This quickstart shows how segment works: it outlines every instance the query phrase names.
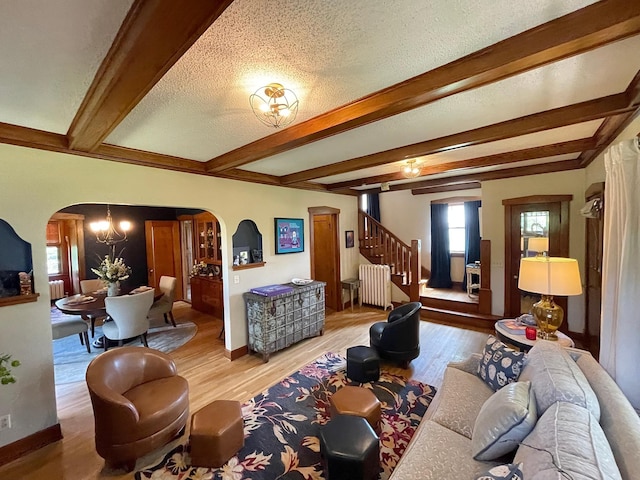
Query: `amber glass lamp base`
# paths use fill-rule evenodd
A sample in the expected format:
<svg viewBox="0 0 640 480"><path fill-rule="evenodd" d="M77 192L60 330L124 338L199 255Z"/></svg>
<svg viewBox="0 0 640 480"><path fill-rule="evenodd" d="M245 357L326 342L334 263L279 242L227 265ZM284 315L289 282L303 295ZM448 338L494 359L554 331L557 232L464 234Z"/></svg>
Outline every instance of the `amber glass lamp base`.
<svg viewBox="0 0 640 480"><path fill-rule="evenodd" d="M533 305L532 312L536 320L539 338L553 341L557 341L558 339L556 332L562 324L564 313L561 307L555 304L551 295L542 295L541 300Z"/></svg>

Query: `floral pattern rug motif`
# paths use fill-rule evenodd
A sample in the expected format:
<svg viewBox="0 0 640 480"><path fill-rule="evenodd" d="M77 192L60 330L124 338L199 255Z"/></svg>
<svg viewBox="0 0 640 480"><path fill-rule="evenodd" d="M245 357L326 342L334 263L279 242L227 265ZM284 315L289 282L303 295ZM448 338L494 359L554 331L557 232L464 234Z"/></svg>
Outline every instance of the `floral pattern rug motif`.
<svg viewBox="0 0 640 480"><path fill-rule="evenodd" d="M242 405L244 424L245 446L221 468L191 467L188 445L180 445L173 450L157 465L136 473L135 480L273 480L277 479L300 480L324 480L320 457L318 430L330 420L330 396L345 385L359 385L346 378L346 360L340 355L328 353ZM407 446L435 394L434 387L381 370L380 380L360 385L372 390L381 403L382 411L380 440L381 480L387 480Z"/></svg>

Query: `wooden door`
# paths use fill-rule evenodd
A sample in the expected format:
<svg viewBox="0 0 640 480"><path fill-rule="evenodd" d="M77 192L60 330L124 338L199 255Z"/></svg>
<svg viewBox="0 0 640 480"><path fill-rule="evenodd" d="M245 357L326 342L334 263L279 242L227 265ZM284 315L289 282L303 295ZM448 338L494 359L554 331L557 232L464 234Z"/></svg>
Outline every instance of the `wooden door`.
<svg viewBox="0 0 640 480"><path fill-rule="evenodd" d="M335 311L342 310L340 275L340 259L338 217L339 210L326 207L309 208L311 219L310 225L311 233L310 249L311 253L311 275L315 280L326 282L325 293L325 303L326 307Z"/></svg>
<svg viewBox="0 0 640 480"><path fill-rule="evenodd" d="M524 256L534 255L533 251L528 247L534 243L532 239L546 238L548 245L547 255L554 257L568 257L569 249L569 237L568 233L569 223L569 201L573 196L560 195L556 196L526 197L514 199L504 200L505 210L505 317L516 317L523 313L528 313L531 305L539 300L539 295L535 295L519 290L518 285L520 259ZM567 297L558 297L553 299L564 309L565 319L560 329L564 332L568 332L567 311ZM540 217L539 227L528 224L526 220L536 217Z"/></svg>
<svg viewBox="0 0 640 480"><path fill-rule="evenodd" d="M599 359L600 341L602 286L603 227L604 223L603 207L604 197L604 183L598 183L590 186L585 195L585 201L596 200L600 202L594 212L595 218L586 218L586 276L585 281L586 327L587 347L596 360Z"/></svg>
<svg viewBox="0 0 640 480"><path fill-rule="evenodd" d="M177 280L175 296L175 300L182 300L182 294L181 255L179 225L179 221L150 221L145 221L145 230L148 276L148 285L158 288L161 275L175 277Z"/></svg>

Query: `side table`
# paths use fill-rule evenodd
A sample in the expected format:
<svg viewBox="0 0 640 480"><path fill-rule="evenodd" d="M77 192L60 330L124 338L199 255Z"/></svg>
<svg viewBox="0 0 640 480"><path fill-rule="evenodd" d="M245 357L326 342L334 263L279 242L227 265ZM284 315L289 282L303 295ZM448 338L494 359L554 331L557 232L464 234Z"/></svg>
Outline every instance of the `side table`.
<svg viewBox="0 0 640 480"><path fill-rule="evenodd" d="M537 340L528 340L524 334L515 333L509 330L499 321L495 323L495 328L496 336L502 341L516 347L525 352L529 351L535 344ZM558 340L556 341L562 346L571 348L575 347L574 341L567 335L559 331L557 331Z"/></svg>
<svg viewBox="0 0 640 480"><path fill-rule="evenodd" d="M466 273L467 285L467 293L470 297L474 288L481 288L481 265L478 263L473 263L471 264L467 264L465 268ZM477 275L478 279L477 283L473 283L473 275Z"/></svg>
<svg viewBox="0 0 640 480"><path fill-rule="evenodd" d="M343 290L349 290L351 306L351 310L353 311L354 299L354 291L357 291L359 304L360 308L362 305L362 299L360 291L360 280L357 278L352 278L341 281L341 285ZM344 301L343 303L343 309L344 307Z"/></svg>

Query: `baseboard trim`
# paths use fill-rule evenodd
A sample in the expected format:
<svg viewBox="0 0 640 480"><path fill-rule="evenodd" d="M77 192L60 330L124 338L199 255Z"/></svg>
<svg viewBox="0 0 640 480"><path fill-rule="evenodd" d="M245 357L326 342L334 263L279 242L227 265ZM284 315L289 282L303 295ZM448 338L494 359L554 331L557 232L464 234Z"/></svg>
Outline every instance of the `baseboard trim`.
<svg viewBox="0 0 640 480"><path fill-rule="evenodd" d="M56 424L0 448L0 467L22 456L62 439L63 437L59 423Z"/></svg>
<svg viewBox="0 0 640 480"><path fill-rule="evenodd" d="M225 357L231 360L232 361L241 357L249 353L248 346L246 345L244 346L239 348L231 351L227 349L225 349L225 354L224 352Z"/></svg>

